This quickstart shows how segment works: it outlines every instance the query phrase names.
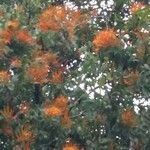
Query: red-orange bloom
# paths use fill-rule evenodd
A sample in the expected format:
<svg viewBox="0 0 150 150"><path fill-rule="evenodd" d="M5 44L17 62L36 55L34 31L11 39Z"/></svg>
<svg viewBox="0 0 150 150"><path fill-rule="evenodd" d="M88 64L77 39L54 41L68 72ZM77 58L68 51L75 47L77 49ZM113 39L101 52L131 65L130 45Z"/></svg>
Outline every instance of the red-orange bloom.
<svg viewBox="0 0 150 150"><path fill-rule="evenodd" d="M137 124L137 120L136 115L134 111L130 109L126 109L128 110L124 110L121 115L121 119L123 124L129 127L135 127Z"/></svg>
<svg viewBox="0 0 150 150"><path fill-rule="evenodd" d="M63 147L63 150L79 150L79 147L75 144L71 142L66 143Z"/></svg>
<svg viewBox="0 0 150 150"><path fill-rule="evenodd" d="M57 97L54 99L53 105L57 106L59 108L63 111L67 108L68 104L68 98L65 96L61 95Z"/></svg>
<svg viewBox="0 0 150 150"><path fill-rule="evenodd" d="M70 117L69 111L70 110L66 109L61 119L61 125L67 128L71 128L72 126L72 121Z"/></svg>
<svg viewBox="0 0 150 150"><path fill-rule="evenodd" d="M52 104L47 104L47 103L45 104L44 111L47 116L56 117L56 116L60 116L64 115L66 111L69 112L66 110L68 110L67 106L68 108L68 98L65 96L61 95L57 97L50 103Z"/></svg>
<svg viewBox="0 0 150 150"><path fill-rule="evenodd" d="M58 84L62 83L64 79L63 78L63 72L60 70L52 72L51 79L50 77L50 82L54 84Z"/></svg>
<svg viewBox="0 0 150 150"><path fill-rule="evenodd" d="M38 84L42 84L47 82L47 79L49 70L49 66L47 65L41 64L37 64L35 65L31 65L28 67L26 73L27 71L27 74L32 81L33 83Z"/></svg>
<svg viewBox="0 0 150 150"><path fill-rule="evenodd" d="M75 10L71 10L70 8L63 6L50 6L49 8L45 10L39 18L39 20L38 27L43 31L53 30L54 31L60 31L62 29L66 29L68 32L70 36L72 36L76 27L80 25L80 26L85 24L87 19L86 19L85 15L82 15L80 11Z"/></svg>
<svg viewBox="0 0 150 150"><path fill-rule="evenodd" d="M35 136L31 130L30 130L29 126L23 126L20 130L20 131L16 136L16 141L19 142L26 142L30 141L30 142L34 140Z"/></svg>
<svg viewBox="0 0 150 150"><path fill-rule="evenodd" d="M135 13L143 8L144 8L144 4L140 2L136 2L132 4L130 8L131 13Z"/></svg>
<svg viewBox="0 0 150 150"><path fill-rule="evenodd" d="M1 70L0 73L0 84L7 84L10 80L11 76L9 72L8 74L8 71Z"/></svg>
<svg viewBox="0 0 150 150"><path fill-rule="evenodd" d="M22 64L21 60L20 59L15 57L15 58L12 59L10 63L11 67L16 68L20 68Z"/></svg>
<svg viewBox="0 0 150 150"><path fill-rule="evenodd" d="M17 40L18 40L24 43L29 44L33 44L34 41L32 37L28 32L24 30L19 30L21 31L16 32L16 36Z"/></svg>
<svg viewBox="0 0 150 150"><path fill-rule="evenodd" d="M61 28L61 24L63 24L63 21L65 17L65 8L61 6L51 6L43 12L39 18L39 22L38 27L43 31L51 30L55 31L59 31Z"/></svg>
<svg viewBox="0 0 150 150"><path fill-rule="evenodd" d="M94 36L93 44L95 48L94 51L97 53L102 49L104 48L117 46L119 42L117 36L116 38L116 33L111 29L106 29L101 31L100 31L96 33L95 38Z"/></svg>
<svg viewBox="0 0 150 150"><path fill-rule="evenodd" d="M57 62L57 55L55 53L51 52L36 51L34 52L33 52L32 56L34 61L41 63L44 63L48 65L50 64L50 65L58 63Z"/></svg>
<svg viewBox="0 0 150 150"><path fill-rule="evenodd" d="M52 105L47 105L49 106L45 106L44 110L44 114L45 114L50 117L55 117L63 115L62 114L62 113L61 109L57 107Z"/></svg>
<svg viewBox="0 0 150 150"><path fill-rule="evenodd" d="M7 30L1 30L0 33L0 40L5 44L7 44L11 42L13 36L13 32L9 30L5 29Z"/></svg>

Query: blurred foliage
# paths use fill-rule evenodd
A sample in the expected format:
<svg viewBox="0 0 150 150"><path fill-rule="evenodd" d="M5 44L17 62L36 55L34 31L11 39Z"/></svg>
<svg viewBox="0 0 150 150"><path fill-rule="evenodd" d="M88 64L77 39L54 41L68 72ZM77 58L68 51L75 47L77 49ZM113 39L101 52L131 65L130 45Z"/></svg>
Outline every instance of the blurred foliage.
<svg viewBox="0 0 150 150"><path fill-rule="evenodd" d="M135 12L131 12L133 3L129 0L96 0L94 1L86 0L0 0L0 150L67 150L67 148L73 150L149 150L150 144L150 50L150 34L149 30L150 26L150 8L147 1L141 4L145 7L140 8ZM109 28L114 30L115 36L119 41L117 45L113 46L103 46L97 49L93 42L96 36ZM54 16L54 30L47 28L50 19L42 20L45 24L39 29L40 16L49 8L62 8L67 5L69 7L73 6L73 9L68 9L65 15L63 11L55 14L45 13L43 18ZM105 41L115 42L113 38L109 41L109 31L103 38L99 38L99 44L102 42L111 45ZM61 27L59 31L55 28L60 18L63 19L59 22ZM48 69L46 73L43 70L44 67ZM64 149L67 144L72 146ZM18 20L19 24L18 26L14 20ZM79 20L74 22L78 16ZM66 100L63 96L67 96ZM64 20L63 14L66 18ZM80 21L80 14L82 18ZM19 63L20 59L21 65Z"/></svg>

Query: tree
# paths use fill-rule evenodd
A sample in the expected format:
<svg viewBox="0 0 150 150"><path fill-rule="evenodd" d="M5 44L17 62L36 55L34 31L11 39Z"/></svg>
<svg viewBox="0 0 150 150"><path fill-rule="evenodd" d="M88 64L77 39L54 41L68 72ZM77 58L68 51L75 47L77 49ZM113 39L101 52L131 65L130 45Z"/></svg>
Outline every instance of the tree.
<svg viewBox="0 0 150 150"><path fill-rule="evenodd" d="M17 0L11 1L6 0L0 2L0 97L0 149L5 150L60 150L58 149L68 150L148 150L150 146L150 110L149 106L150 84L150 69L149 28L150 20L149 16L150 8L147 1L141 2L132 2L128 0L101 1L97 0L93 1L85 0L81 1L77 0L73 1L37 0L30 0L23 1Z"/></svg>

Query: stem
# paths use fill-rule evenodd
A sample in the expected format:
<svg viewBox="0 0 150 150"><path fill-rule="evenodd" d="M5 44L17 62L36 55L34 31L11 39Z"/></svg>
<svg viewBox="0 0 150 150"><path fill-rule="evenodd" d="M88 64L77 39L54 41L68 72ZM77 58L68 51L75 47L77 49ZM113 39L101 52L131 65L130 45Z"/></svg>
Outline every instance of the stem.
<svg viewBox="0 0 150 150"><path fill-rule="evenodd" d="M41 103L41 99L42 93L41 92L41 88L40 84L35 84L34 87L35 87L34 96L35 102L36 104L40 104Z"/></svg>

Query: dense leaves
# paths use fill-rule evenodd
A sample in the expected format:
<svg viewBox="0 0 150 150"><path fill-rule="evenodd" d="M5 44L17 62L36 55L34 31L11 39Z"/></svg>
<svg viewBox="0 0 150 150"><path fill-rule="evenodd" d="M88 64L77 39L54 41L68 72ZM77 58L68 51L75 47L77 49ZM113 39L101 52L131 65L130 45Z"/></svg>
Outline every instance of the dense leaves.
<svg viewBox="0 0 150 150"><path fill-rule="evenodd" d="M150 78L150 34L149 30L150 20L150 8L147 1L141 2L139 1L135 2L128 0L113 0L103 1L76 0L72 1L58 0L28 0L24 1L16 0L10 2L9 0L1 0L0 3L0 149L5 150L76 150L148 150L150 146Z"/></svg>

